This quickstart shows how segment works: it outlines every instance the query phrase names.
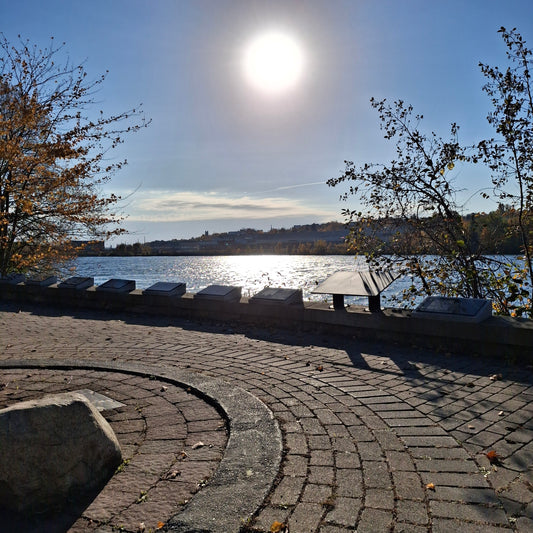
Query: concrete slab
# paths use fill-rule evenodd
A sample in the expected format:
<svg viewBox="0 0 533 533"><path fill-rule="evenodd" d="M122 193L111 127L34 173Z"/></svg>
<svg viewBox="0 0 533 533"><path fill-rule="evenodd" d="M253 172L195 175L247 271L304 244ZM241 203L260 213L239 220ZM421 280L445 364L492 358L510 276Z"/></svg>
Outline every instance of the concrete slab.
<svg viewBox="0 0 533 533"><path fill-rule="evenodd" d="M57 283L57 276L36 276L38 277L33 277L29 279L26 281L26 285L45 287L52 285L56 283Z"/></svg>
<svg viewBox="0 0 533 533"><path fill-rule="evenodd" d="M6 284L15 285L24 282L26 279L24 275L22 274L10 274L6 276L0 276L0 284Z"/></svg>
<svg viewBox="0 0 533 533"><path fill-rule="evenodd" d="M256 294L249 299L250 303L266 305L286 305L303 304L302 291L298 289L282 288L275 288L267 287Z"/></svg>
<svg viewBox="0 0 533 533"><path fill-rule="evenodd" d="M215 285L211 285L197 292L194 297L198 299L202 299L224 301L232 302L241 300L241 294L242 288L235 286Z"/></svg>
<svg viewBox="0 0 533 533"><path fill-rule="evenodd" d="M143 291L143 293L148 295L165 296L171 297L182 296L186 291L186 284L181 282L157 282Z"/></svg>
<svg viewBox="0 0 533 533"><path fill-rule="evenodd" d="M449 320L477 323L492 317L492 304L491 300L484 299L464 298L457 298L434 296L428 296L413 312L413 316L423 318L427 318Z"/></svg>
<svg viewBox="0 0 533 533"><path fill-rule="evenodd" d="M111 279L96 287L96 291L103 291L119 293L126 293L135 290L136 284L135 280L117 279Z"/></svg>
<svg viewBox="0 0 533 533"><path fill-rule="evenodd" d="M102 394L96 392L89 389L79 389L81 390L72 391L80 394L84 396L88 400L101 412L106 410L110 410L120 408L126 405Z"/></svg>
<svg viewBox="0 0 533 533"><path fill-rule="evenodd" d="M94 277L80 277L74 276L62 281L58 284L58 288L63 289L67 289L84 290L94 285Z"/></svg>

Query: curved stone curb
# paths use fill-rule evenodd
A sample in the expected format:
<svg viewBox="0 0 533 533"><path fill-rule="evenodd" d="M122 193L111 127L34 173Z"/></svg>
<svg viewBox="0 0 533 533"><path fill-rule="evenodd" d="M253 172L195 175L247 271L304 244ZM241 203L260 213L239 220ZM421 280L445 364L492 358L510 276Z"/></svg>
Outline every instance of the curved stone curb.
<svg viewBox="0 0 533 533"><path fill-rule="evenodd" d="M194 496L182 511L170 519L165 529L172 532L189 533L220 533L237 532L246 520L251 517L263 502L271 488L280 466L282 447L281 431L271 411L256 397L244 390L219 379L180 370L162 370L149 365L102 362L61 362L49 360L20 360L0 361L0 368L62 369L83 369L101 371L115 371L160 379L184 387L190 387L199 394L215 403L224 413L229 422L229 437L223 457L215 473L204 488Z"/></svg>

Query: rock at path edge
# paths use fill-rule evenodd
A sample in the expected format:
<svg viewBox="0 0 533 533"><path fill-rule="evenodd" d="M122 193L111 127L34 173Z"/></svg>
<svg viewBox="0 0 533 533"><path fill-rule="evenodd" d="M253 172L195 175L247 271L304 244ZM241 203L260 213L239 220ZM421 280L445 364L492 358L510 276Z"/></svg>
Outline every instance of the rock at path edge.
<svg viewBox="0 0 533 533"><path fill-rule="evenodd" d="M0 505L4 512L22 513L32 515L59 511L67 505L88 498L87 505L109 480L122 460L120 445L110 425L92 404L79 393L64 393L49 396L36 400L21 402L0 411Z"/></svg>

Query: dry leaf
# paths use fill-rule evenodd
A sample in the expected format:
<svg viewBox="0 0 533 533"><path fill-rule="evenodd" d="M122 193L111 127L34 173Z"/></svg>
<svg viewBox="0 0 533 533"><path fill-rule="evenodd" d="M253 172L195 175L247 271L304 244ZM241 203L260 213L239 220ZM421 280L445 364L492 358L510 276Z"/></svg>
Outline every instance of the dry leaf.
<svg viewBox="0 0 533 533"><path fill-rule="evenodd" d="M204 443L200 441L192 445L192 447L190 448L194 449L192 450L200 448L204 446Z"/></svg>
<svg viewBox="0 0 533 533"><path fill-rule="evenodd" d="M181 475L181 471L176 469L173 469L169 471L161 478L167 480L174 479L179 476Z"/></svg>
<svg viewBox="0 0 533 533"><path fill-rule="evenodd" d="M503 416L504 415L504 411L499 411L498 414L498 416Z"/></svg>
<svg viewBox="0 0 533 533"><path fill-rule="evenodd" d="M270 532L273 533L288 533L288 527L283 523L276 521L274 521L271 526L270 528Z"/></svg>
<svg viewBox="0 0 533 533"><path fill-rule="evenodd" d="M323 367L324 366L320 365L318 366L317 366L316 370L319 371L323 371Z"/></svg>
<svg viewBox="0 0 533 533"><path fill-rule="evenodd" d="M490 380L493 381L501 380L503 376L502 375L501 373L497 374L494 374L490 376Z"/></svg>
<svg viewBox="0 0 533 533"><path fill-rule="evenodd" d="M429 483L426 485L426 489L430 490L435 491L435 485L433 483Z"/></svg>
<svg viewBox="0 0 533 533"><path fill-rule="evenodd" d="M488 452L485 454L491 465L500 465L502 460L501 456L498 455L496 451L492 450Z"/></svg>
<svg viewBox="0 0 533 533"><path fill-rule="evenodd" d="M165 523L161 521L160 520L157 524L156 530L157 529L162 529L164 527Z"/></svg>
<svg viewBox="0 0 533 533"><path fill-rule="evenodd" d="M167 386L162 386L160 390L162 392L164 392L169 389L168 388Z"/></svg>

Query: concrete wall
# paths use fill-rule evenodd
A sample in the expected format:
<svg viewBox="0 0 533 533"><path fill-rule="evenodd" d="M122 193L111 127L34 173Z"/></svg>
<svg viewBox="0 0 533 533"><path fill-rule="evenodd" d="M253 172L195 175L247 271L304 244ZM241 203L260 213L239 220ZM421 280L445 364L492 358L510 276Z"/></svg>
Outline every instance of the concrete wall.
<svg viewBox="0 0 533 533"><path fill-rule="evenodd" d="M413 317L408 310L385 310L381 313L371 313L355 306L342 310L332 310L326 303L308 302L299 305L263 304L255 303L246 298L233 302L197 299L191 294L175 297L143 294L139 289L125 294L98 291L93 287L83 290L60 288L55 285L44 287L21 284L16 285L0 284L0 300L12 302L48 305L67 310L73 308L135 313L147 315L162 315L194 319L205 319L273 326L294 330L320 332L326 335L331 334L348 336L354 338L392 342L433 348L446 352L456 352L482 356L487 355L513 359L533 359L533 321L494 316L478 324L447 320L442 320Z"/></svg>

